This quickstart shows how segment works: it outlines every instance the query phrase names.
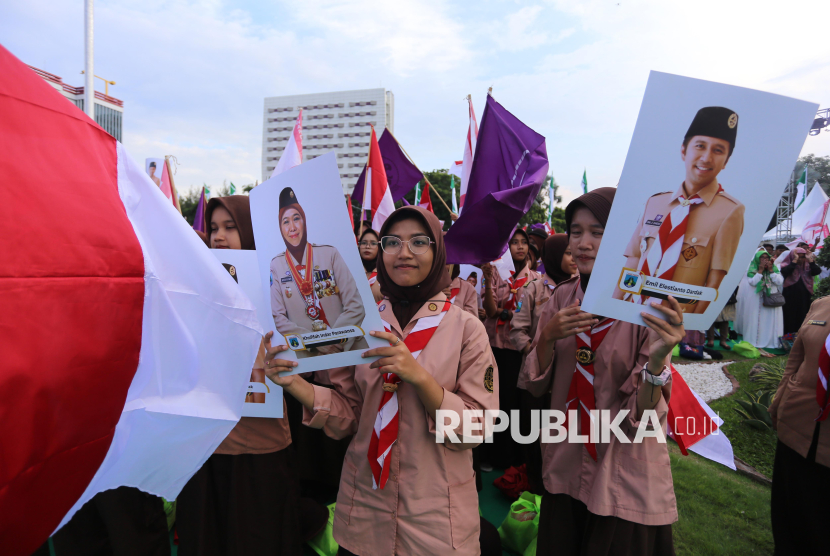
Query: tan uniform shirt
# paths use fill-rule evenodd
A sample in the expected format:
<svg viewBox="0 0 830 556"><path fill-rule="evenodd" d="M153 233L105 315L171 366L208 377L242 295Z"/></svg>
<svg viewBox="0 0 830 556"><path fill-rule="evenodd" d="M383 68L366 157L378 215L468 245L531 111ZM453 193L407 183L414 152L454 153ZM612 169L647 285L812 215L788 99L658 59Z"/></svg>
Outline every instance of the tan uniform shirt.
<svg viewBox="0 0 830 556"><path fill-rule="evenodd" d="M719 184L714 182L698 192L704 203L693 205L690 209L683 245L672 281L703 287L711 269L729 271L744 228L744 205L725 191L718 193ZM647 254L657 236L661 223L666 220L670 212L680 204L676 198L685 192L682 184L674 194L667 192L656 194L648 200L642 217L624 253L625 257L640 259Z"/></svg>
<svg viewBox="0 0 830 556"><path fill-rule="evenodd" d="M517 350L509 336L509 331L513 321L498 326L499 314L494 317L485 319L484 324L490 340L491 347L495 348ZM510 294L510 285L508 281L501 279L497 272L494 272L494 298L500 313ZM518 278L528 274L528 281L538 279L541 275L537 272L526 267L518 274ZM517 292L516 304L522 300L522 296L525 292L525 288L519 288ZM482 293L482 298L484 298L485 293Z"/></svg>
<svg viewBox="0 0 830 556"><path fill-rule="evenodd" d="M596 443L598 459L593 461L583 443L542 443L544 487L550 494L564 493L586 504L589 511L597 515L612 516L644 525L666 525L678 520L668 449L655 438L645 438L642 443L623 444L611 433L611 443ZM632 441L640 422L636 420L637 393L641 383L641 370L648 360L649 346L654 337L648 328L617 320L596 351L594 390L597 409L609 409L613 420L621 408L631 410L619 427ZM572 336L556 342L552 366L546 369L540 369L535 349L541 331L558 311L583 298L583 292L578 277L560 283L542 309L532 351L528 354L525 364L528 380L525 388L536 396L545 395L552 387L550 408L565 412L566 400L576 363L576 338ZM665 435L671 382L663 387L663 397L655 408Z"/></svg>
<svg viewBox="0 0 830 556"><path fill-rule="evenodd" d="M214 453L231 455L272 453L284 449L292 443L287 413L287 409L283 398L283 418L242 417L237 424L219 446ZM254 367L260 369L264 369L264 345L261 345Z"/></svg>
<svg viewBox="0 0 830 556"><path fill-rule="evenodd" d="M365 310L353 276L338 251L333 246L313 244L314 294L327 319L330 329L353 325L361 325L365 316ZM306 304L293 278L284 253L273 258L270 266L271 276L271 308L276 328L283 336L290 333L299 334L312 332L312 320L306 312ZM361 338L354 348L368 347L366 341ZM298 266L306 264L307 250L300 262L294 261ZM309 355L304 351L297 351L297 356L301 358ZM346 344L346 349L351 349L352 340ZM304 278L306 270L298 270Z"/></svg>
<svg viewBox="0 0 830 556"><path fill-rule="evenodd" d="M812 440L819 410L816 393L818 378L818 367L819 353L830 331L830 297L814 301L804 322L798 332L797 338L790 353L784 375L769 409L779 440L806 458ZM816 457L816 462L826 467L830 467L830 419L823 422L820 428ZM815 320L818 324L809 324Z"/></svg>
<svg viewBox="0 0 830 556"><path fill-rule="evenodd" d="M514 316L511 322L512 327L508 334L515 348L520 351L524 349L527 344L532 342L535 336L541 309L550 297L556 285L553 279L546 274L528 283L523 287L524 291L521 302L521 306L514 312ZM526 375L521 371L516 385L520 388L525 388Z"/></svg>
<svg viewBox="0 0 830 556"><path fill-rule="evenodd" d="M450 287L451 289L459 288L459 291L454 301L454 305L468 312L477 318L478 318L478 297L474 287L468 282L457 276L451 283Z"/></svg>
<svg viewBox="0 0 830 556"><path fill-rule="evenodd" d="M335 390L314 386L314 411L306 410L304 422L313 428L323 428L330 437L338 439L354 434L344 462L334 521L334 537L341 546L360 556L389 555L480 555L478 501L472 462L471 444L436 443L434 422L411 385L402 382L397 390L399 409L399 436L391 451L390 474L384 489L374 490L368 459L369 444L382 393L382 374L366 365L329 370ZM452 305L417 360L445 390L441 409L454 410L461 416L465 409L498 409L498 375L494 358L480 320ZM420 318L437 314L446 298L440 293L435 296L436 310L430 310L427 302L402 331L388 302L379 314L389 324L393 334L404 339Z"/></svg>

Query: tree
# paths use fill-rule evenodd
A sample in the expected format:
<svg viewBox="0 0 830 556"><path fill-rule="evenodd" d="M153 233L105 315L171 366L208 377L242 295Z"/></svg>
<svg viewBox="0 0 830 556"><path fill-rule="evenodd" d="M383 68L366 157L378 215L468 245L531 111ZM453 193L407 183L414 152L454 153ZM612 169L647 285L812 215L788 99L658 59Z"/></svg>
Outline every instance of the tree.
<svg viewBox="0 0 830 556"><path fill-rule="evenodd" d="M812 154L807 155L799 158L794 169L794 175L799 176L803 170L804 166L808 166L807 177L808 190L817 180L826 193L830 194L830 156L823 157Z"/></svg>
<svg viewBox="0 0 830 556"><path fill-rule="evenodd" d="M202 189L200 188L192 188L184 195L179 195L179 200L182 214L188 223L192 226L194 223L194 219Z"/></svg>

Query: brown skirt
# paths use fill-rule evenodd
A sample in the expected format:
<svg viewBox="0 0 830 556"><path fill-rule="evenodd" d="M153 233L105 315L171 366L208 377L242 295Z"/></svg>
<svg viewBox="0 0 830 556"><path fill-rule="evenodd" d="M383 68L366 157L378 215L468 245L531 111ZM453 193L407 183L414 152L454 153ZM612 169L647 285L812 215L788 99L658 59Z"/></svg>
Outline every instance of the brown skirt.
<svg viewBox="0 0 830 556"><path fill-rule="evenodd" d="M177 499L177 531L179 539L178 556L227 556L259 554L301 556L303 544L324 526L329 516L325 508L300 499L293 452L290 447L273 453L232 455L214 454L190 480Z"/></svg>
<svg viewBox="0 0 830 556"><path fill-rule="evenodd" d="M611 516L601 516L590 513L584 503L565 494L552 494L545 492L542 499L536 555L541 556L674 556L674 551L671 525L649 526L635 523Z"/></svg>

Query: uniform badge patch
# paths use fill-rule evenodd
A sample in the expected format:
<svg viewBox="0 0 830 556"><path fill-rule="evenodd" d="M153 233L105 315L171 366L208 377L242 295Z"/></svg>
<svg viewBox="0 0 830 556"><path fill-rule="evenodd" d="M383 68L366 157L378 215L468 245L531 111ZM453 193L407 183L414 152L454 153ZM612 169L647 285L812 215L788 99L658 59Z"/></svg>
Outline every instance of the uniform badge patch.
<svg viewBox="0 0 830 556"><path fill-rule="evenodd" d="M733 113L729 116L728 121L728 127L731 129L735 128L738 122L738 117L736 113Z"/></svg>
<svg viewBox="0 0 830 556"><path fill-rule="evenodd" d="M281 283L288 283L293 281L293 279L291 276L281 277Z"/></svg>
<svg viewBox="0 0 830 556"><path fill-rule="evenodd" d="M684 258L687 262L690 261L698 255L698 254L694 246L689 246L689 247L683 250L682 254Z"/></svg>
<svg viewBox="0 0 830 556"><path fill-rule="evenodd" d="M385 304L381 304L379 308L379 312L381 312L385 310L386 306Z"/></svg>
<svg viewBox="0 0 830 556"><path fill-rule="evenodd" d="M484 380L484 386L488 393L493 393L494 389L494 368L491 364L485 371Z"/></svg>
<svg viewBox="0 0 830 556"><path fill-rule="evenodd" d="M431 303L428 305L428 309L431 311L433 311L437 310L437 306L435 303Z"/></svg>
<svg viewBox="0 0 830 556"><path fill-rule="evenodd" d="M826 321L810 320L809 319L808 324L811 325L824 326L826 325Z"/></svg>
<svg viewBox="0 0 830 556"><path fill-rule="evenodd" d="M661 226L662 224L663 215L657 214L654 219L646 221L646 224L652 226Z"/></svg>

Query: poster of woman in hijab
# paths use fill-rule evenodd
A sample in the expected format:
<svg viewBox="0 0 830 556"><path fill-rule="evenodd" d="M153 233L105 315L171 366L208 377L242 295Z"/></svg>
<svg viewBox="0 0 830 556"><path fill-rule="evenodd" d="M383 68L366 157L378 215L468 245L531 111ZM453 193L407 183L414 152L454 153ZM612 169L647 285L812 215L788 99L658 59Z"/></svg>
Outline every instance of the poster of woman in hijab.
<svg viewBox="0 0 830 556"><path fill-rule="evenodd" d="M304 372L364 362L360 354L376 344L384 345L369 335L369 330L383 330L374 299L363 269L343 198L339 174L333 155L325 155L271 178L251 191L251 210L261 274L264 280L275 332L282 336L291 353L300 363L297 371Z"/></svg>
<svg viewBox="0 0 830 556"><path fill-rule="evenodd" d="M740 281L784 189L815 115L816 104L754 90L662 73L651 72L635 128L599 253L581 252L572 245L574 257L597 257L591 280L583 301L583 310L642 325L641 312L659 313L650 306L672 296L681 304L687 330L705 330L711 325Z"/></svg>

